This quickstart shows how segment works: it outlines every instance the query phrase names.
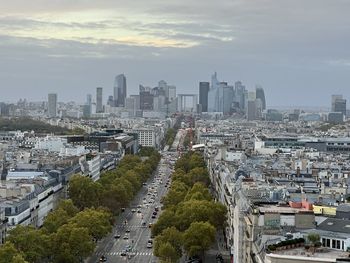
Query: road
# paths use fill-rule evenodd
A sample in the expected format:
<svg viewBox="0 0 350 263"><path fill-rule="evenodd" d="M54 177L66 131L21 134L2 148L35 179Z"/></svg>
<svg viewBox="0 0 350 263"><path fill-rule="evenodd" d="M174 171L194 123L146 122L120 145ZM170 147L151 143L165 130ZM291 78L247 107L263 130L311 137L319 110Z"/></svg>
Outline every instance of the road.
<svg viewBox="0 0 350 263"><path fill-rule="evenodd" d="M153 251L152 247L147 247L148 242L151 237L151 230L148 225L155 222L161 212L161 206L160 202L162 197L166 194L168 189L166 185L169 179L168 187L170 184L170 176L172 172L172 166L163 155L154 174L146 183L139 192L131 204L131 207L126 209L118 218L111 234L101 241L98 244L94 255L85 262L92 263L99 262L99 258L104 255L107 259L107 262L149 263L158 262L157 258L153 255ZM157 206L159 209L155 219L151 217ZM120 234L120 238L115 236Z"/></svg>

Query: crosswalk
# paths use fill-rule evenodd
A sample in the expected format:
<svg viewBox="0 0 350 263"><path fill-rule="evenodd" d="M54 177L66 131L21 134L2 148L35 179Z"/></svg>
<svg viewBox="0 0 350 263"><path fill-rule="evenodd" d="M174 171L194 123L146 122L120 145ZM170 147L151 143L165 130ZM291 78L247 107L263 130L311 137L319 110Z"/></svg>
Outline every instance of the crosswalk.
<svg viewBox="0 0 350 263"><path fill-rule="evenodd" d="M96 254L99 256L103 256L101 255L108 256L122 256L120 255L124 252L118 251L116 252L110 252L106 253L100 252ZM150 251L148 252L142 251L140 252L134 252L132 253L136 256L152 256L153 254L154 253Z"/></svg>
<svg viewBox="0 0 350 263"><path fill-rule="evenodd" d="M116 225L116 228L127 228L125 229L130 228L144 228L147 226L142 226L141 224L139 225L132 225L118 224L120 225Z"/></svg>

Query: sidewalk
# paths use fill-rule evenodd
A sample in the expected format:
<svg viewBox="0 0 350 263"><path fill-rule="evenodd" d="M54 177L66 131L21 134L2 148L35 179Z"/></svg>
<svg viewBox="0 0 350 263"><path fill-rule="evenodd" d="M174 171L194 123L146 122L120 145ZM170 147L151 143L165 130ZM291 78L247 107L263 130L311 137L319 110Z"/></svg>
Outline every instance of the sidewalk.
<svg viewBox="0 0 350 263"><path fill-rule="evenodd" d="M230 254L229 250L226 246L226 245L222 231L218 232L216 238L216 242L205 254L205 261L202 263L213 263L217 262L216 259L216 255L220 253L222 256L224 260L224 263L230 263Z"/></svg>

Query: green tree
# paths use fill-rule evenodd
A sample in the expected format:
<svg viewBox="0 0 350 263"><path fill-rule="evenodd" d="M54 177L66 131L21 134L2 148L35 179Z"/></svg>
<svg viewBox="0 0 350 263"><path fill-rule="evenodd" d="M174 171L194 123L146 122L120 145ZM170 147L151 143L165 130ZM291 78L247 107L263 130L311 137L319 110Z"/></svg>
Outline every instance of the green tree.
<svg viewBox="0 0 350 263"><path fill-rule="evenodd" d="M174 210L170 209L167 209L163 211L163 212L159 217L157 221L152 227L152 234L153 236L157 236L163 232L163 230L164 230L170 227L175 226L176 222L175 214Z"/></svg>
<svg viewBox="0 0 350 263"><path fill-rule="evenodd" d="M212 245L215 240L215 235L216 231L215 227L208 222L193 222L190 226L184 233L184 248L189 256L199 255L204 256L204 252Z"/></svg>
<svg viewBox="0 0 350 263"><path fill-rule="evenodd" d="M31 226L23 226L19 225L9 232L8 242L11 242L18 251L22 252L25 259L30 262L41 262L43 258L47 257L48 236L44 235L43 231L38 230Z"/></svg>
<svg viewBox="0 0 350 263"><path fill-rule="evenodd" d="M84 176L78 175L74 175L69 182L69 196L77 207L82 210L89 207L99 207L99 198L101 194L102 190L102 186L98 183L92 181L92 179Z"/></svg>
<svg viewBox="0 0 350 263"><path fill-rule="evenodd" d="M111 214L107 212L104 210L98 209L100 210L92 209L85 209L77 214L72 218L68 221L74 224L78 227L87 228L91 236L96 239L99 240L106 236L112 229L111 220Z"/></svg>
<svg viewBox="0 0 350 263"><path fill-rule="evenodd" d="M190 182L190 186L193 186L195 183L200 182L209 187L210 181L207 169L202 167L197 167L192 169L191 169L189 173L187 174L189 178Z"/></svg>
<svg viewBox="0 0 350 263"><path fill-rule="evenodd" d="M104 190L101 197L101 205L109 209L113 214L117 214L119 213L121 208L126 206L131 199L132 197L132 193L127 191L126 187L121 183L119 184L112 184L109 188Z"/></svg>
<svg viewBox="0 0 350 263"><path fill-rule="evenodd" d="M175 181L172 184L170 189L168 193L163 199L163 203L165 208L178 205L181 202L185 199L188 189L188 188L183 182Z"/></svg>
<svg viewBox="0 0 350 263"><path fill-rule="evenodd" d="M168 242L164 243L161 243L157 249L157 252L155 252L155 255L159 257L162 263L174 263L178 262L179 258L176 252L176 249Z"/></svg>
<svg viewBox="0 0 350 263"><path fill-rule="evenodd" d="M202 183L195 183L191 189L187 192L185 199L185 201L191 200L204 200L211 201L212 199L212 197L210 193L208 188Z"/></svg>
<svg viewBox="0 0 350 263"><path fill-rule="evenodd" d="M175 227L172 227L165 229L161 234L156 237L155 241L154 252L156 256L165 261L176 262L181 258L182 254L182 250L183 240L182 233L178 231ZM169 244L171 246L164 247L163 245L165 244Z"/></svg>
<svg viewBox="0 0 350 263"><path fill-rule="evenodd" d="M191 200L184 202L179 205L176 211L176 219L177 217L176 225L179 230L183 231L187 229L193 222L197 222L201 221L205 222L208 221L214 226L218 228L223 226L226 220L226 208L222 204L216 203L212 201L202 200Z"/></svg>
<svg viewBox="0 0 350 263"><path fill-rule="evenodd" d="M67 199L69 200L65 200L61 201L57 209L50 213L49 213L44 222L43 226L43 230L48 232L49 233L53 233L57 231L59 227L67 223L68 223L69 219L75 216L79 211L80 210L76 207L75 207L71 199Z"/></svg>
<svg viewBox="0 0 350 263"><path fill-rule="evenodd" d="M79 263L87 257L93 252L94 248L94 244L87 228L79 227L75 224L67 224L62 226L58 229L57 233L52 234L50 245L51 243L52 262L57 263Z"/></svg>
<svg viewBox="0 0 350 263"><path fill-rule="evenodd" d="M23 254L18 251L12 243L7 241L4 245L0 246L0 263L29 263L23 259Z"/></svg>

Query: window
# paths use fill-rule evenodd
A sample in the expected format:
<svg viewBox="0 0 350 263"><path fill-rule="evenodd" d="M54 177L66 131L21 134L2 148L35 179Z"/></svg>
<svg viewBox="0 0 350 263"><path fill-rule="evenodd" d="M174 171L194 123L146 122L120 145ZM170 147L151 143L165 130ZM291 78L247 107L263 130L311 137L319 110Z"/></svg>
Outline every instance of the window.
<svg viewBox="0 0 350 263"><path fill-rule="evenodd" d="M337 249L341 249L340 244L340 240L336 240L336 247Z"/></svg>
<svg viewBox="0 0 350 263"><path fill-rule="evenodd" d="M330 239L326 239L326 247L330 247Z"/></svg>
<svg viewBox="0 0 350 263"><path fill-rule="evenodd" d="M336 240L332 239L332 248L336 248Z"/></svg>

